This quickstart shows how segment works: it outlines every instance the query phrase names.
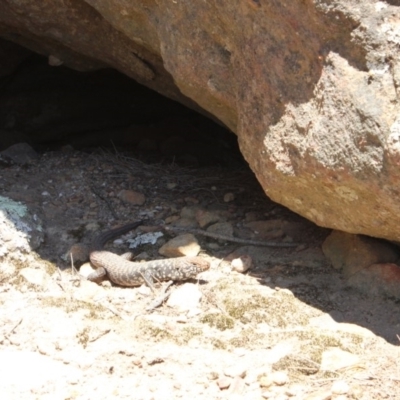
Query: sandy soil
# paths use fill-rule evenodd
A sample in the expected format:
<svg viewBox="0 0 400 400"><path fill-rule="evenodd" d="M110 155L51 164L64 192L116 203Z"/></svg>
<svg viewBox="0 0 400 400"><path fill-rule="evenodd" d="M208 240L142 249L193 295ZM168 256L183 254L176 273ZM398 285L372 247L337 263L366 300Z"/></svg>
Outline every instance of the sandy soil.
<svg viewBox="0 0 400 400"><path fill-rule="evenodd" d="M332 269L322 254L321 244L329 232L314 225L267 199L248 168L182 168L174 164L151 164L125 155L97 152L90 154L66 149L59 152L47 152L29 166L2 167L0 171L1 195L25 204L43 228L45 240L38 249L3 270L0 279L0 393L4 399L225 399L400 399L400 311L398 303L390 299L367 296L349 287L339 272ZM202 255L211 261L211 269L199 275L199 280L170 286L171 298L178 298L176 305L167 302L151 311L145 310L157 296L145 288L120 288L106 282L100 285L81 279L71 268L68 252L72 245L79 243L87 244L101 231L128 222L149 217L147 228L163 221L178 221L189 216L198 220L209 214L231 227L235 236L250 239L300 242L302 246L292 248L270 248L223 242L196 235ZM161 258L157 250L175 235L171 233L162 237L153 245L147 244L133 251L148 259ZM253 267L243 274L233 271L229 260L232 253L249 257ZM258 235L247 225L252 222L274 220L277 228ZM120 198L122 189L143 194L146 202L138 206ZM127 240L141 234L139 229L110 245L109 249L122 254L128 247Z"/></svg>

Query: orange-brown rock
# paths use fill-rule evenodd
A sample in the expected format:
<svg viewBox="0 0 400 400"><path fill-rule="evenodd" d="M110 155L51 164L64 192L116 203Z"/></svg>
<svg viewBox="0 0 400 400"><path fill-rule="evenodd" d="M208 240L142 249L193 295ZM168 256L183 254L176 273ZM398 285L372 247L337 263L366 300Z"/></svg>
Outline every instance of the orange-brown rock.
<svg viewBox="0 0 400 400"><path fill-rule="evenodd" d="M400 13L398 1L311 0L273 1L256 0L240 1L129 1L125 0L47 1L24 0L0 2L0 37L48 57L51 65L61 64L80 70L113 67L143 84L169 97L217 118L237 134L242 152L269 197L322 226L349 232L400 240L400 204L398 200L400 191L400 52Z"/></svg>

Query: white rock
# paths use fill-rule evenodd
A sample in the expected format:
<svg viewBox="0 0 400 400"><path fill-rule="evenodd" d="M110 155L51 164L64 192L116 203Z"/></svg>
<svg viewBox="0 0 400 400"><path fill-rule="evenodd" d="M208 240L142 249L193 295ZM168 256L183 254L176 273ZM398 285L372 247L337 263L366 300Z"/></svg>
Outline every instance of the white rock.
<svg viewBox="0 0 400 400"><path fill-rule="evenodd" d="M333 394L339 395L343 395L348 393L350 388L347 382L342 380L338 380L332 384L331 390Z"/></svg>
<svg viewBox="0 0 400 400"><path fill-rule="evenodd" d="M280 342L272 348L269 351L268 361L271 363L275 363L277 362L284 357L292 353L294 345L293 342L289 341L283 341L281 342Z"/></svg>
<svg viewBox="0 0 400 400"><path fill-rule="evenodd" d="M197 285L189 283L186 283L175 290L171 294L167 302L168 306L179 309L180 311L184 311L191 310L197 308L200 302L202 295L201 291L199 290Z"/></svg>
<svg viewBox="0 0 400 400"><path fill-rule="evenodd" d="M361 326L355 325L357 324L345 323L339 323L337 327L337 331L358 335L360 335L366 338L373 338L377 336L370 330Z"/></svg>
<svg viewBox="0 0 400 400"><path fill-rule="evenodd" d="M151 289L147 285L143 284L137 290L138 293L146 297L151 295L152 293Z"/></svg>
<svg viewBox="0 0 400 400"><path fill-rule="evenodd" d="M82 265L79 270L80 275L81 275L86 278L88 278L86 277L92 273L96 270L89 264L91 263L86 263Z"/></svg>
<svg viewBox="0 0 400 400"><path fill-rule="evenodd" d="M232 270L237 271L235 272L243 273L250 269L252 265L252 258L248 255L243 255L239 257L232 260L231 263Z"/></svg>
<svg viewBox="0 0 400 400"><path fill-rule="evenodd" d="M286 384L289 380L289 378L286 372L284 371L276 371L271 374L271 378L275 384L281 386Z"/></svg>
<svg viewBox="0 0 400 400"><path fill-rule="evenodd" d="M20 270L19 274L28 282L31 284L44 288L46 285L49 278L49 275L44 271L43 270L30 268L28 267L29 268L24 268Z"/></svg>
<svg viewBox="0 0 400 400"><path fill-rule="evenodd" d="M336 347L332 347L334 348L330 348L323 352L321 362L321 370L326 371L335 371L343 368L350 367L359 363L360 361L358 356L348 352L344 351Z"/></svg>
<svg viewBox="0 0 400 400"><path fill-rule="evenodd" d="M77 300L86 301L90 301L94 299L95 298L100 298L105 296L105 289L101 286L93 282L85 280L81 280L78 288L76 288L74 292L74 296Z"/></svg>
<svg viewBox="0 0 400 400"><path fill-rule="evenodd" d="M334 320L329 314L324 314L317 317L310 318L309 323L311 326L315 326L319 327L323 329L328 329L334 331L344 332L357 335L360 335L367 338L371 338L376 336L374 333L366 328L359 326L355 324L347 323L339 323Z"/></svg>
<svg viewBox="0 0 400 400"><path fill-rule="evenodd" d="M49 357L28 351L20 351L2 350L0 353L0 364L1 388L2 398L22 398L22 395L37 387L50 384L53 380L61 382L68 377L79 371L69 366L63 365L61 362L52 360ZM6 392L13 393L13 397L7 397Z"/></svg>

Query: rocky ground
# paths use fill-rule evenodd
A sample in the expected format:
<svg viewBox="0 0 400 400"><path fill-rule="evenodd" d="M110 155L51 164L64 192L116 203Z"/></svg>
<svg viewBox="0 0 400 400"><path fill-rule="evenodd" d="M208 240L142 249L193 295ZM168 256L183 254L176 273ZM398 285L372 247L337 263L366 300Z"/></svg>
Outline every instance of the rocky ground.
<svg viewBox="0 0 400 400"><path fill-rule="evenodd" d="M246 166L183 168L172 162L158 163L116 152L79 152L66 146L62 150L44 153L26 165L6 165L0 168L1 204L2 208L0 291L0 392L3 399L189 399L295 399L299 400L400 399L400 312L398 302L386 297L369 296L349 287L342 275L331 267L321 251L321 244L329 233L268 200ZM157 293L152 293L147 287L125 288L114 286L107 281L99 285L82 278L77 270L87 255L87 245L100 231L139 219L147 219L143 226L108 245L111 251L122 253L132 244L138 259L154 259L177 252L195 252L209 260L212 267L194 281L170 285L168 299L158 307L148 309L166 287L166 283L157 284ZM160 224L201 229L249 240L300 243L291 248L253 246L196 235L191 236L160 230ZM24 219L23 228L29 227L33 252L10 234L17 214ZM84 276L90 267L84 263L80 272Z"/></svg>

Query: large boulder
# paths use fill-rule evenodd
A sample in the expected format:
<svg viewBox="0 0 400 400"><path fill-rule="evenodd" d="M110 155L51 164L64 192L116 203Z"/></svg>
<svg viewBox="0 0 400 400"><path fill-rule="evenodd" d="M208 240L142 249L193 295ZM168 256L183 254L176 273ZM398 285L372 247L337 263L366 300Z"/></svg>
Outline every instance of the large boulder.
<svg viewBox="0 0 400 400"><path fill-rule="evenodd" d="M144 1L112 0L61 1L11 0L0 3L0 37L47 56L51 65L63 64L79 70L87 70L111 66L160 93L216 117L237 134L242 152L268 195L273 199L322 226L400 241L400 204L397 197L400 191L400 14L399 1L353 0L229 1L189 1L151 0Z"/></svg>

